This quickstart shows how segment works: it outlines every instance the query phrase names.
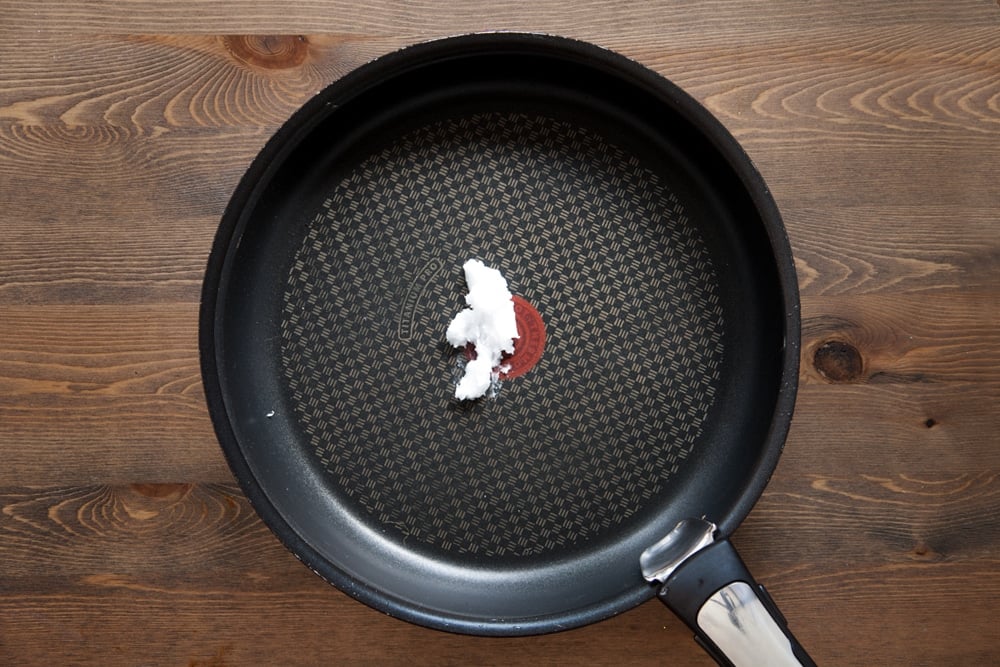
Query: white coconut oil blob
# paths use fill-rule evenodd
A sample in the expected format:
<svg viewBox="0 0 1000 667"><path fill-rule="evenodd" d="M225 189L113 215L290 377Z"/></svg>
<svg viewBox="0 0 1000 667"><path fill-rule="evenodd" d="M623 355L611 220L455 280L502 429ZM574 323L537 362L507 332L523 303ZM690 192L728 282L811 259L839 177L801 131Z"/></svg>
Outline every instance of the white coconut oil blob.
<svg viewBox="0 0 1000 667"><path fill-rule="evenodd" d="M471 258L463 266L469 293L465 296L468 307L456 315L447 328L446 336L449 343L457 347L464 347L471 343L474 347L477 358L467 361L463 375L456 386L455 397L461 400L471 400L483 396L497 384L503 354L513 354L514 340L519 337L512 297L506 281L498 270L487 267L483 262Z"/></svg>

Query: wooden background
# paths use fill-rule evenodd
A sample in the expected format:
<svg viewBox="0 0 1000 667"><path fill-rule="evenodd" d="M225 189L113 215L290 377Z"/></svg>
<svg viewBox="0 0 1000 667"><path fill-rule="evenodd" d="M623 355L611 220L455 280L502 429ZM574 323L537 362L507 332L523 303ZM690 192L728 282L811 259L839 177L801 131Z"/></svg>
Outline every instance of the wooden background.
<svg viewBox="0 0 1000 667"><path fill-rule="evenodd" d="M800 399L784 457L763 499L734 538L746 560L779 601L804 645L824 665L983 665L1000 663L1000 209L1000 9L994 0L814 1L683 0L648 2L475 0L463 3L301 0L296 2L93 2L1 0L0 16L0 665L565 664L708 665L686 629L655 602L591 627L539 638L475 639L418 628L368 609L319 580L284 550L248 507L221 457L203 402L196 343L200 279L220 214L247 164L286 117L323 86L374 56L424 39L473 30L518 29L565 34L618 50L673 79L711 109L746 147L770 185L787 223L801 283L804 324Z"/></svg>

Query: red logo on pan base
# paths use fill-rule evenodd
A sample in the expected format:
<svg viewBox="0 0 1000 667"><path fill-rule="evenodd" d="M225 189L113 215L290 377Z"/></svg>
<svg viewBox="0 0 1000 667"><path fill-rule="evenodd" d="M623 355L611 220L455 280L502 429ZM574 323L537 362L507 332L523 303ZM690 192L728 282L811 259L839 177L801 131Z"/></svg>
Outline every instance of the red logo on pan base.
<svg viewBox="0 0 1000 667"><path fill-rule="evenodd" d="M545 326L540 313L524 298L514 294L512 298L514 305L516 323L519 336L515 341L513 354L503 355L501 359L501 367L507 366L508 370L499 373L499 379L504 380L515 378L524 374L536 365L541 358L545 343ZM469 360L476 359L475 347L471 343L466 347L465 354Z"/></svg>

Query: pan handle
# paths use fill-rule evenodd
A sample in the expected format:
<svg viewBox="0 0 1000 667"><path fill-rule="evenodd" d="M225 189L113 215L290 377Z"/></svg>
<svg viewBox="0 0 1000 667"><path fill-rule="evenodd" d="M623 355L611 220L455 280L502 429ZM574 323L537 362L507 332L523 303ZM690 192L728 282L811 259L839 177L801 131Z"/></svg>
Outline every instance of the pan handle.
<svg viewBox="0 0 1000 667"><path fill-rule="evenodd" d="M664 553L675 561L655 574L646 574L648 579L663 582L658 594L659 599L694 631L696 640L722 667L738 667L767 665L777 667L815 667L815 663L790 632L786 620L762 585L757 583L728 539L713 540L715 525L701 520L688 520L680 525L662 542L643 555L644 574L648 566L646 561ZM665 543L669 544L660 553L646 556ZM687 542L685 549L678 557L678 542ZM701 537L692 534L700 530Z"/></svg>

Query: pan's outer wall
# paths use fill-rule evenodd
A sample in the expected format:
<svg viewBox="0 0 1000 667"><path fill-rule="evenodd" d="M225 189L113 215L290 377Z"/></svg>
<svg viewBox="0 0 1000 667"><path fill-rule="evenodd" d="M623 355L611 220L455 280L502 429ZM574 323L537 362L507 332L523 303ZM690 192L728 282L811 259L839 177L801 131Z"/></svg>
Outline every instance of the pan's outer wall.
<svg viewBox="0 0 1000 667"><path fill-rule="evenodd" d="M203 289L200 331L201 360L206 396L216 432L232 470L257 512L292 552L318 574L351 595L380 610L431 627L473 634L496 635L536 634L583 625L620 612L652 596L653 591L640 582L626 594L570 612L531 618L472 619L443 615L389 595L346 576L299 536L270 500L245 459L226 410L219 365L220 346L218 300L224 285L224 264L248 215L274 171L307 133L333 109L364 90L400 72L458 54L489 50L543 55L553 54L609 72L651 93L701 131L746 189L770 241L785 315L781 376L768 433L755 466L745 472L745 487L725 515L715 518L723 535L730 534L750 510L764 488L778 460L790 422L795 397L799 352L799 314L797 284L790 249L778 211L763 181L743 150L721 125L693 99L656 74L624 58L594 46L553 37L535 35L499 34L463 36L415 46L379 59L330 86L293 116L266 146L246 174L228 206L214 244Z"/></svg>

